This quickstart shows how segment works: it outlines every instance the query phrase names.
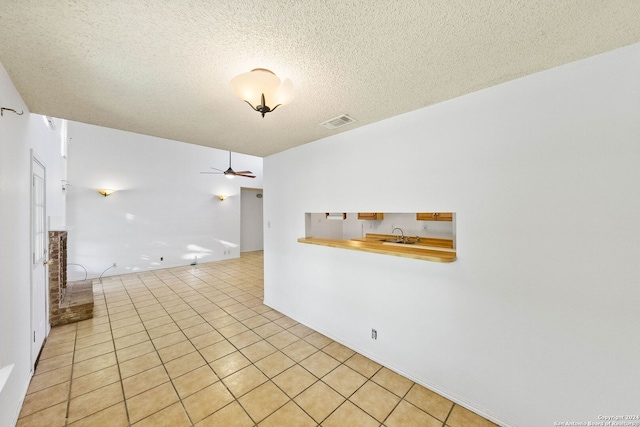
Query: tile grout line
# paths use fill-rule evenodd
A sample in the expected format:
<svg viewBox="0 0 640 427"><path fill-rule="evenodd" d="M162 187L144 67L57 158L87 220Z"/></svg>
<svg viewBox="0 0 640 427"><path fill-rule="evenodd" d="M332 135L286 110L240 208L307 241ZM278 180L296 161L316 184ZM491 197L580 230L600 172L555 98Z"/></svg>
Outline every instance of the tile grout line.
<svg viewBox="0 0 640 427"><path fill-rule="evenodd" d="M74 327L73 329L74 337L71 341L73 342L73 348L67 353L71 353L70 373L69 384L69 392L67 393L65 413L65 420L64 425L68 425L68 420L71 398L71 393L74 367L76 358L77 344L77 340L88 338L96 334L89 334L85 337L79 338L78 332L85 329L93 328L93 325L80 329L78 326L78 322L74 322ZM111 327L111 321L104 292L104 287L103 285L101 294L104 301L106 312L107 322L101 323L98 326L105 324L109 324L109 330L111 338L111 342L115 343L115 340L113 336L113 330ZM132 302L127 291L122 283L123 290L124 288L127 293L127 297L129 297L129 301ZM101 344L101 342L87 346L86 348ZM114 347L114 355L116 355L116 362L117 360L117 355ZM96 356L85 360L89 360L100 356ZM119 378L121 382L122 379L120 373ZM44 409L34 412L34 414L43 410ZM86 416L88 417L94 414L90 414ZM97 390L103 387L98 387ZM80 419L86 418L85 416ZM102 285L102 280L100 282ZM119 363L118 368L119 370Z"/></svg>
<svg viewBox="0 0 640 427"><path fill-rule="evenodd" d="M456 405L454 402L450 409L443 423L443 427L445 427L448 420L450 416L453 411L453 410Z"/></svg>
<svg viewBox="0 0 640 427"><path fill-rule="evenodd" d="M203 419L205 419L225 408L235 402L237 402L238 405L247 416L253 421L253 419L247 411L245 407L239 402L239 398L249 393L251 390L241 396L236 397L232 391L229 388L225 382L224 384L223 378L219 377L218 375L213 368L211 368L210 364L207 360L202 354L199 349L196 348L196 352L205 360L206 366L209 366L209 367L214 373L218 378L218 381L222 383L222 384L229 393L234 399L230 402L217 410L213 413L208 415ZM237 351L244 355L240 350L223 335L222 335L216 327L212 325L203 318L203 320L212 327L214 331L215 331L222 336L224 340L230 343L236 350ZM196 290L197 292L217 307L226 312L223 308L219 307L215 302L211 301L205 296L200 292ZM198 316L202 317L200 313L195 310L192 305L188 302L186 302L189 307L198 313ZM191 338L187 337L187 338L192 345ZM233 375L233 373L229 375L228 374L225 378L229 377L231 375ZM184 330L178 326L183 333L184 333ZM254 425L257 426L257 422L254 422ZM227 312L227 315L233 316ZM242 322L238 320L239 323L243 323ZM235 372L238 372L242 369L239 370ZM225 293L225 295L229 295L227 294ZM222 342L222 339L221 341L218 342Z"/></svg>
<svg viewBox="0 0 640 427"><path fill-rule="evenodd" d="M382 370L383 366L378 366L369 377L363 374L346 364L350 360L360 353L354 352L344 360L341 353L335 353L335 349L331 349L332 353L338 354L340 360L328 352L327 347L337 342L329 339L329 343L319 348L305 339L314 333L301 336L291 331L302 324L292 319L293 325L286 322L275 323L288 317L274 309L263 311L266 307L263 299L261 304L256 304L265 294L260 295L259 286L250 284L253 279L243 278L240 269L225 268L221 269L209 269L184 267L160 278L154 271L153 276L146 276L138 274L131 275L134 288L127 285L125 280L120 279L117 291L127 295L128 301L124 304L119 304L115 307L123 307L128 304L132 305L133 310L138 318L156 354L159 352L149 333L150 329L142 319L139 310L143 307L137 307L135 300L145 302L154 299L155 303L143 305L148 306L158 304L163 310L170 321L167 325L173 325L185 338L182 342L187 342L193 346L198 354L204 361L203 367L207 367L215 373L210 364L226 356L219 357L209 362L203 355L202 350L219 342L226 342L235 350L231 353L237 353L248 359L249 365L235 371L225 376L225 379L252 365L261 374L266 376L266 381L252 388L236 398L222 378L218 378L224 388L234 399L205 417L207 418L236 402L247 416L257 425L242 404L240 404L239 399L265 384L269 383L274 386L286 397L286 402L269 412L260 422L262 422L276 413L291 402L317 425L323 423L348 401L364 413L371 417L377 422L380 422L368 412L349 400L370 381L400 399L393 407L382 423L386 422L403 400L415 407L415 405L405 399L415 384L414 382L403 395L399 396L372 379ZM322 421L318 422L293 399L299 396L319 381L341 397L342 402L324 417ZM274 378L295 366L300 367L315 378L312 384L297 392L295 396L291 397L279 386L274 382ZM364 377L364 382L347 396L343 395L323 379L342 366L353 371ZM326 372L321 378L317 377L305 368L301 363L319 352L337 361L338 365ZM255 364L276 353L280 353L293 361L293 365L276 374L272 378ZM103 283L102 290L102 297L105 302L106 314L109 321L109 329L114 348L127 419L130 426L129 408L126 403L120 361L115 348L116 340L111 322L111 315L108 309L107 294ZM200 368L187 367L188 371L182 372L175 378L170 377L166 364L185 355L181 355L166 363L161 359L164 371L171 383L186 416L191 422L191 418L174 384L174 379L181 377L186 374ZM285 349L298 343L304 343L314 349L312 353L301 359L289 357ZM262 356L258 348L250 360L245 354L244 350L257 343L265 343L275 348L275 352ZM220 335L221 340L201 348L196 348L193 341L197 338L213 331ZM295 336L295 341L281 346L287 340L279 340L278 346L274 346L268 339L282 332L288 332ZM244 341L231 341L234 337L249 331L257 335L258 341L244 346ZM264 336L255 332L255 329L267 325L274 325L282 330L268 336ZM237 334L232 329L233 335L225 336L220 333L220 329L233 325L242 325L246 330ZM79 339L76 325L76 333L74 337L72 361L72 375L76 358L77 340ZM250 327L244 323L259 316L266 321L258 326ZM211 327L210 331L202 332L195 330L188 334L184 331L201 325ZM211 310L220 310L223 315L216 318L208 318L202 317ZM222 318L229 318L230 322L219 328L210 323ZM67 402L65 425L67 425L70 407L71 393L71 382ZM145 416L141 421L177 403L174 403ZM184 304L184 309L180 308L173 312L166 311L168 308ZM194 313L183 318L178 314L190 310ZM450 409L443 425L448 421L455 406L455 403ZM219 306L212 298L222 301L227 301L224 307ZM180 302L165 307L164 304L175 300ZM138 333L132 332L118 338L120 339ZM114 314L125 313L127 309L122 309ZM224 278L216 277L215 272L222 274ZM233 312L229 312L226 308L233 306ZM256 355L260 355L260 359L252 360ZM236 308L236 304L243 305L241 309ZM431 416L434 416L418 407L423 412ZM211 281L219 282L218 284L208 283ZM273 316L264 316L269 313L273 313ZM179 320L175 320L174 316L181 317ZM130 347L137 344L132 344L122 348ZM186 297L182 297L182 293L187 293ZM161 301L165 297L171 298L167 300ZM283 326L285 323L289 324L288 328ZM200 300L207 300L200 305ZM249 310L253 313L242 313ZM228 300L235 301L231 305ZM130 327L123 324L122 328ZM305 333L303 331L297 331L297 333ZM156 278L158 282L157 287L155 282ZM223 286L220 290L217 286ZM117 298L117 302L123 301ZM206 304L208 308L203 309ZM198 322L193 324L193 320Z"/></svg>
<svg viewBox="0 0 640 427"><path fill-rule="evenodd" d="M69 389L67 395L67 402L65 416L65 427L68 426L69 420L69 415L71 399L71 394L73 383L73 376L75 356L77 338L77 323L76 323L73 349L72 352L71 368L69 382Z"/></svg>
<svg viewBox="0 0 640 427"><path fill-rule="evenodd" d="M167 369L164 360L160 356L159 351L149 334L147 327L141 319L141 321L145 329L145 332L149 338L149 340L155 351L157 353L168 379L168 381L171 385L185 414L191 425L195 424L192 420L190 415L187 410L182 399L179 394ZM167 406L159 409L153 413L149 414L137 422L144 420L174 404L175 402ZM144 286L154 297L159 304L162 305L158 300L156 296L144 281L144 278L140 278L138 275ZM164 285L168 286L165 281L160 278L154 274ZM174 323L175 325L175 320L171 316L171 314L167 312L167 313ZM138 311L137 307L135 307L135 303L133 303L137 313ZM176 324L180 330L182 333L182 329Z"/></svg>
<svg viewBox="0 0 640 427"><path fill-rule="evenodd" d="M282 353L282 348L275 347L276 351L254 362L250 360L252 366L253 366L261 373L266 376L267 380L259 385L246 392L242 396L238 396L235 400L243 410L249 417L255 423L253 424L257 426L259 422L261 422L265 420L274 414L278 411L283 407L291 402L299 408L306 414L315 422L315 419L302 408L283 390L274 382L272 377L271 379L264 371L257 366L256 367L256 363L268 357L272 354L274 354L278 352ZM283 393L283 395L287 397L287 401L262 418L261 420L257 421L250 415L244 407L238 400L243 396L245 396L251 392L262 386L267 383L270 383ZM244 353L236 345L229 341L229 338L240 334L236 334L227 338L223 336L233 347L245 357ZM256 342L264 341L272 345L268 340L269 337L276 335L282 331L281 331L263 338L262 335L257 334L261 339ZM273 324L281 327L285 331L289 331L287 330L291 328L283 328L275 322L276 318L272 320L267 318L268 322L260 326L268 324ZM233 317L237 322L242 324L246 327L243 322L243 321L234 317L233 314L228 312L221 307L222 310L226 312L229 316ZM241 301L239 301L235 298L225 293L225 294L239 303L243 305L248 309L252 310L252 308L248 307ZM259 315L262 316L262 314L256 312L256 315L249 318L255 317ZM274 377L284 372L290 368L288 368L283 371L274 376ZM247 329L255 333L254 328ZM226 386L226 385L221 377L220 381ZM220 333L218 329L214 326L213 326L216 331ZM241 370L247 368L245 367L235 372L240 372ZM229 391L231 395L235 397L230 389ZM248 348L251 344L249 345L242 348ZM304 338L296 337L299 339L297 341ZM298 392L298 395L305 391ZM231 374L224 378L226 378L234 374ZM309 387L305 388L305 390L312 386L310 385ZM297 361L294 366L299 363ZM317 421L315 425L319 425ZM288 346L282 347L284 348L289 347ZM283 354L288 357L284 352ZM314 384L318 381L316 381L312 384ZM248 318L243 320L250 319ZM304 367L301 368L305 369ZM320 379L317 380L320 381Z"/></svg>
<svg viewBox="0 0 640 427"><path fill-rule="evenodd" d="M218 381L222 383L225 388L230 394L234 399L234 400L216 411L212 414L208 415L205 419L210 416L230 405L234 402L238 402L237 403L246 415L253 421L254 421L254 425L257 425L257 422L251 416L247 411L247 410L239 401L239 399L243 396L244 396L266 383L266 382L261 384L258 386L248 391L240 396L236 397L234 393L231 391L227 385L222 379L227 378L232 375L246 368L247 367L244 367L230 374L223 378L219 377L218 377ZM233 336L240 335L238 334L228 337L228 338L221 334L219 330L214 326L205 320L205 322L211 326L215 331L223 337L225 341L226 341L241 354L246 358L246 357L238 347L230 341L229 342L229 338L232 338ZM219 306L214 302L210 300L203 295L203 294L196 290L199 293L214 305L227 313L227 315L232 317L239 323L246 327L247 327L242 321L234 317L232 313L227 312L224 308ZM244 305L244 304L233 297L228 295L226 292L222 291L224 294L238 303ZM263 372L256 366L255 365L255 363L247 358L251 363L252 366L256 367L264 376L264 372ZM199 349L195 349L200 355L206 362L206 358L201 354ZM193 307L188 301L187 304L189 307L193 309ZM205 363L216 373L215 372L210 366L210 362ZM271 414L268 414L264 419L268 418ZM267 377L268 381L267 382L272 380ZM280 409L282 407L278 407L276 411ZM262 340L266 340L265 339L260 336ZM237 287L234 287L236 286L229 284L235 288ZM247 329L250 330L254 330L251 328ZM191 339L187 337L190 341L192 340ZM220 358L225 357L224 355ZM276 383L274 385L277 387ZM193 310L197 312L195 309ZM288 403L290 400L286 402ZM200 315L200 313L197 314ZM249 346L244 347L245 348ZM221 358L216 359L217 360ZM260 314L255 314L258 315ZM264 356L267 357L269 356ZM215 375L218 376L217 374Z"/></svg>
<svg viewBox="0 0 640 427"><path fill-rule="evenodd" d="M412 380L412 384L407 390L400 398L400 399L389 413L385 418L382 423L383 424L386 422L403 400L404 402L405 398L415 383ZM397 396L395 393L391 392L391 390L387 390L390 392ZM379 384L378 385L382 387L386 390L386 388ZM412 402L407 401L406 401L409 405ZM383 369L382 366L378 372ZM436 420L438 418L432 417ZM377 383L375 381L373 382L377 384ZM429 415L431 414L426 413ZM416 408L419 409L421 408Z"/></svg>
<svg viewBox="0 0 640 427"><path fill-rule="evenodd" d="M306 370L318 380L307 387L298 393L296 396L297 398L299 396L318 382L321 382L340 395L338 396L345 397L341 393L322 380L326 376L344 364L344 362L341 362L325 352L322 350L331 344L327 344L321 348L314 347L318 350L317 351L302 359L298 362L295 363L301 367L301 368ZM329 371L320 378L316 376L316 375L309 371L303 366L299 363L318 353L321 352L339 362L340 362L337 366ZM321 425L325 421L339 408L344 404L355 391L349 396L345 398L344 402L343 402L335 408L328 414L319 422L316 424ZM312 416L293 400L295 399L293 397L291 400L315 421L317 421ZM304 337L299 337L299 339L304 341L308 343L304 338L312 334L309 334ZM295 327L295 325L288 329ZM310 342L309 344L313 346Z"/></svg>
<svg viewBox="0 0 640 427"><path fill-rule="evenodd" d="M129 426L131 425L131 421L129 411L126 394L124 388L124 379L120 367L121 362L120 362L118 354L118 350L116 347L116 339L113 335L113 328L111 328L111 319L110 321L110 326L114 348L114 353L116 360L116 365L118 369L119 376L123 399L123 401L125 408L125 412ZM127 296L129 302L133 307L136 312L137 317L140 318L138 311L132 298L131 295L124 282L120 278L120 283L123 289ZM134 332L134 333L125 335L118 338L123 338L127 336L132 335L139 332ZM126 325L121 328L126 328L132 325ZM146 327L144 332L148 334ZM131 347L136 344L131 345L127 347ZM130 316L126 318L133 317L134 316ZM140 322L144 325L140 319ZM108 306L107 309L108 312Z"/></svg>
<svg viewBox="0 0 640 427"><path fill-rule="evenodd" d="M223 380L224 379L219 377L218 382L219 380L234 399L232 402L230 402L226 405L214 412L215 415L215 413L225 408L230 405L234 402L238 402L237 403L246 415L253 421L253 419L244 406L239 402L239 398L251 392L251 391L256 389L258 387L255 387L251 390L248 391L241 396L236 397L234 394ZM229 342L231 346L235 348L237 352L241 353L244 357L246 357L236 345L229 341L229 339L220 333L220 331L214 326L205 320L206 323L210 325L213 329L215 331L223 337L225 341ZM214 302L212 301L196 289L193 289L217 307L226 312L229 316L233 317L233 314L230 313L225 310ZM228 294L228 293L222 291L224 294L238 303L244 305L244 304ZM198 311L189 303L191 302L186 302L189 307L198 313L199 316L202 317ZM206 360L202 354L200 353L200 349L195 348L197 349L196 350L205 361L207 361ZM237 322L242 324L246 327L247 326L242 323L242 321L234 317L235 318ZM229 376L234 374L235 372L228 375L224 378L230 377ZM255 364L251 361L250 361L253 366L255 366ZM210 362L205 363L211 368L209 364ZM206 285L210 286L209 284L203 281ZM189 340L191 343L191 338L187 337ZM212 414L211 414L204 418L206 418L212 415L214 415ZM243 368L237 371L235 371L238 372L245 368ZM184 329L180 328L183 332L184 334ZM253 425L257 425L256 421ZM236 287L232 285L233 287L237 289ZM237 334L233 336L240 335L238 334ZM198 279L202 281L199 277ZM253 329L249 329L247 330L251 330ZM258 315L257 312L256 315Z"/></svg>
<svg viewBox="0 0 640 427"><path fill-rule="evenodd" d="M122 374L120 367L120 363L116 347L115 338L113 335L113 330L111 322L111 316L109 312L109 305L107 301L105 295L105 306L109 320L109 328L113 344L114 354L118 371L118 375L125 411L128 426L131 426L131 423L124 388ZM100 278L100 283L104 294L104 284ZM125 287L125 292L127 292L127 296L131 302L130 296ZM121 278L120 280L121 284L122 282ZM124 287L124 284L121 285Z"/></svg>
<svg viewBox="0 0 640 427"><path fill-rule="evenodd" d="M282 405L277 408L272 412L267 415L261 420L257 421L248 413L246 409L239 401L240 398L248 394L252 391L260 387L268 382L272 383L276 388L280 389L272 380L269 376L264 373L260 368L256 366L254 362L248 359L251 364L236 371L228 375L223 378L219 377L219 380L225 388L230 394L242 409L247 416L253 421L255 426L260 422L264 421L267 418L272 415L284 406L293 400L285 393L281 390L288 400ZM226 383L224 382L224 378L227 378L232 375L244 369L249 366L253 366L257 369L264 375L267 377L267 381L257 386L237 397L235 395L228 387ZM240 350L243 350L239 348L232 342L228 340L242 333L246 332L246 331L227 337L221 334L219 330L215 326L211 325L213 329L221 335L227 343L228 342L235 350L235 351L241 354L246 358L246 355ZM219 308L227 313L227 315L235 319L237 323L239 323L246 327L247 327L241 320L234 317L233 314L225 310L224 307L220 307L212 301L210 302L215 305L219 307ZM222 291L228 298L233 299L237 303L241 304L246 307L244 308L251 309L244 305L243 302L237 300L234 296L230 296L227 292ZM215 413L219 411L225 407L229 406L233 401L223 407L214 412ZM225 282L231 286L228 287L238 288L234 285L227 282ZM193 309L193 308L189 302L186 302L189 307ZM206 361L198 349L196 349L199 353L202 358ZM266 341L266 338L261 338L263 337L257 334L262 340ZM265 324L272 323L276 324L271 320ZM258 360L262 360L270 356L266 356ZM248 328L248 330L253 331L253 328ZM244 349L252 344L244 347ZM277 349L277 351L281 351L281 349ZM215 360L221 359L223 356ZM212 413L206 417L213 415ZM261 314L256 313L256 316ZM207 362L208 366L210 362ZM287 329L282 328L286 331ZM198 291L198 293L203 294ZM189 341L191 340L187 337ZM228 307L232 305L226 306ZM181 331L183 331L181 327Z"/></svg>
<svg viewBox="0 0 640 427"><path fill-rule="evenodd" d="M325 416L321 422L317 422L314 417L310 414L295 401L295 398L299 396L314 385L319 382L321 382L342 396L338 391L334 389L328 384L321 380L323 379L318 377L303 366L299 363L320 352L321 352L339 362L337 359L318 348L309 343L311 345L316 348L316 351L304 358L299 361L294 361L294 365L288 368L274 376L274 378L279 375L297 365L306 371L311 375L317 379L314 382L297 393L294 397L290 397L284 390L274 382L273 383L273 378L269 378L267 374L264 372L252 362L252 363L262 374L267 376L269 382L270 382L284 394L289 399L286 403L281 406L277 408L271 413L265 417L262 421L272 415L284 406L290 402L292 402L314 421L316 425L320 425L323 422L345 402L343 402L337 407L327 415ZM343 364L342 361L339 365L332 369L323 376L323 378ZM263 385L264 383L258 386L244 394L245 395L249 393L259 387ZM300 323L295 322L298 324L292 326L287 329L283 328L285 332L299 324ZM303 337L295 336L299 339L295 342L297 342L301 340L306 342ZM288 357L289 356L282 352L282 349L277 349L277 352L280 352L284 354ZM287 348L287 347L296 343L294 342L282 348ZM258 361L262 360L270 356L266 356ZM330 344L326 344L323 348L327 347ZM275 324L275 320L270 322ZM266 337L262 339L266 341ZM345 397L345 401L349 400Z"/></svg>
<svg viewBox="0 0 640 427"><path fill-rule="evenodd" d="M157 353L157 349L153 344L153 342L148 332L148 329L144 323L136 306L134 299L133 299L130 291L127 287L123 281L122 285L129 298L138 318L139 318L143 328L144 328L144 332L147 336L148 340L153 347L155 352ZM144 281L139 275L134 273L135 277L140 280L146 289L154 298L157 302L157 298L155 296L144 282ZM127 379L135 377L135 376L148 371L155 368L151 368L138 372L134 375L130 375ZM123 395L126 403L127 397L124 391L124 378L122 379L123 387ZM125 403L126 408L127 412L127 417L130 419L128 404ZM141 343L133 344L129 346L124 347L120 350L140 344L145 343L143 342ZM141 357L152 352L149 352L131 359L127 360L127 361L136 359L137 357ZM123 338L127 336L133 335L143 331L139 331L124 336L119 338ZM136 396L145 392L144 391L134 395ZM147 416L153 415L152 413ZM114 346L115 344L115 338L114 340ZM128 327L127 325L123 327ZM118 361L118 366L120 363ZM159 409L161 410L165 408ZM142 420L138 420L138 422ZM116 354L117 356L117 349ZM165 370L166 373L166 367Z"/></svg>
<svg viewBox="0 0 640 427"><path fill-rule="evenodd" d="M67 410L65 420L65 426L69 425L69 414L71 403L72 398L71 396L73 384L73 374L75 366L76 350L82 350L77 348L78 332L78 322L76 322L75 334L73 351L72 355L71 374L69 391L67 399ZM104 299L104 289L102 286L102 281L100 281L102 298ZM92 415L92 414L86 416L81 418L73 422L75 422ZM92 280L92 293L94 285ZM109 328L111 332L110 321L109 323ZM106 307L106 298L105 300L105 309ZM100 387L95 390L98 390L103 387ZM93 346L89 346L85 348L89 348ZM108 316L108 309L107 311L107 318ZM88 337L94 334L86 336ZM98 343L93 345L99 345Z"/></svg>
<svg viewBox="0 0 640 427"><path fill-rule="evenodd" d="M169 379L169 382L171 382L173 388L176 393L181 404L190 422L191 422L191 417L188 412L184 406L183 400L175 388L175 385L173 384L173 380L166 369L165 362L161 360L162 364ZM157 299L157 298L150 287L145 283L144 282L144 278L139 276L138 277L139 279L147 290L153 295L156 301L161 305L163 304ZM189 306L190 309L194 310L197 314L199 317L203 317L198 312L193 309L193 308L189 302L185 301L176 292L172 290L172 294L173 293L181 299L185 304ZM149 339L157 354L159 351L150 336L149 336L147 327L144 325L144 321L141 320L145 329L145 331L149 337ZM134 306L134 308L138 314L138 318L139 317L139 313L137 307L135 307L135 302L131 299L131 295L129 291L129 290L126 289L126 284L125 286L123 282L123 287L124 287L127 294L131 300L131 301ZM167 315L172 318L171 319L172 321L178 328L183 334L184 336L184 329L178 325L176 319L175 321L171 315L172 313L167 312ZM198 290L193 288L193 287L177 276L173 275L186 285L203 296ZM237 400L231 391L227 388L225 383L219 377L219 380L227 389L234 398L234 401L238 401ZM166 409L166 407L160 409L144 418L143 419L147 418L153 415L154 414ZM157 278L166 286L170 288L170 285L168 284L158 276L156 275ZM196 350L202 358L206 361L198 349L196 349ZM193 343L191 343L191 339L185 335L185 336L189 342L193 345ZM232 403L231 401L230 403L221 408L218 409L218 411L222 409ZM236 348L237 351L241 351L236 347L230 341L230 344ZM214 330L216 330L219 334L219 332L216 328L212 326ZM215 304L215 303L209 300L211 303ZM233 298L236 302L241 303L239 302ZM166 310L163 305L163 308L166 312ZM128 408L127 410L127 416L128 414ZM240 405L243 409L244 411L244 408ZM226 293L224 294L228 296ZM228 313L228 315L232 315L230 314ZM225 336L225 340L227 340ZM123 393L124 395L124 391L123 389ZM206 282L202 282L205 283L206 285ZM225 309L220 308L223 310ZM179 311L180 312L175 312L177 313L181 312ZM195 314L194 316L191 317L195 317ZM238 322L240 322L239 319ZM187 310L182 310L185 311ZM208 361L207 364L208 366Z"/></svg>
<svg viewBox="0 0 640 427"><path fill-rule="evenodd" d="M233 400L222 407L215 411L211 414L207 415L203 420L223 409L232 404L235 400L236 403L239 400L235 396L227 386L217 374L216 373L216 377L218 377L218 381L215 382L220 382L234 399ZM206 366L209 366L209 367L214 373L215 375L215 372L209 365L209 362L207 362L205 357L202 354L199 349L194 346L196 350L196 351L205 362ZM175 320L174 321L174 322L179 329L185 336L191 345L193 345L192 341L191 343L191 338L184 334L184 329L177 324ZM194 310L197 314L197 316L202 317L200 313L194 309L192 305L188 302L184 301L181 296L182 301L188 305L190 309ZM215 303L211 301L207 298L202 293L195 289L194 290L198 293L205 298L210 302L218 307ZM193 420L192 422L191 417L187 411L185 406L185 412L187 415L192 425L194 425ZM210 325L203 317L203 320L213 328L216 332L221 333L212 325ZM246 414L251 418L243 406L238 403L239 405ZM176 392L184 408L184 404L182 403L182 399L176 389ZM193 289L193 288L193 287L189 285L181 279L182 282ZM173 381L170 377L171 382L173 383ZM236 347L236 351L240 351L237 349ZM196 392L191 395L198 393ZM226 341L226 337L222 336L224 337ZM233 346L232 342L230 344ZM201 420L197 422L201 422L202 420ZM171 317L170 313L169 316ZM173 316L172 319L173 321ZM183 374L184 375L187 373Z"/></svg>
<svg viewBox="0 0 640 427"><path fill-rule="evenodd" d="M373 419L377 422L379 421L371 414L363 408L362 408L349 399L370 381L374 381L371 379L382 369L382 365L368 378L361 374L367 380L362 384L356 388L356 390L350 394L346 399L345 397L345 402L348 401ZM323 422L327 420L334 412L344 404L343 401L339 406L334 409L328 416L323 419ZM343 365L350 369L354 370L356 372L352 367L351 369L348 365L344 365L344 361L340 364ZM328 383L327 385L335 391L342 396L342 394L336 390L332 388ZM323 378L331 372L333 372L333 370L324 375ZM350 359L353 355L346 359L345 361ZM360 353L354 352L354 355ZM334 369L335 371L340 365ZM380 425L384 424L380 421ZM320 378L319 381L323 381ZM327 384L324 381L322 382ZM393 410L389 413L393 412Z"/></svg>

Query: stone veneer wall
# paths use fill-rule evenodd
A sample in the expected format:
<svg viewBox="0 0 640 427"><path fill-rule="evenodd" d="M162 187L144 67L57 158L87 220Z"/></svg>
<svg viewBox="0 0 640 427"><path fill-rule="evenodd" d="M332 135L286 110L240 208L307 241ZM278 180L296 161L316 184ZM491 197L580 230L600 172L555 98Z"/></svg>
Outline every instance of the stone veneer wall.
<svg viewBox="0 0 640 427"><path fill-rule="evenodd" d="M62 325L88 319L93 317L93 297L91 280L67 285L67 231L49 231L49 258L51 262L49 266L49 322L51 326Z"/></svg>
<svg viewBox="0 0 640 427"><path fill-rule="evenodd" d="M49 231L49 259L51 263L49 266L49 319L52 326L56 324L60 302L63 298L63 291L66 286L66 279L67 235L67 231Z"/></svg>

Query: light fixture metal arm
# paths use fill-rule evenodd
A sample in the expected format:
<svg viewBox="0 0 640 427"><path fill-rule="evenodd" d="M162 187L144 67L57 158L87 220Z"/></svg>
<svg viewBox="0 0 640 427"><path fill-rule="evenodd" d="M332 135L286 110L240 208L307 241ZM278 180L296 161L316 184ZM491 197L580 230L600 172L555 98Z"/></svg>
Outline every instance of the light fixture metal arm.
<svg viewBox="0 0 640 427"><path fill-rule="evenodd" d="M261 113L261 114L264 119L265 114L266 114L273 111L278 108L281 104L277 104L275 107L271 108L267 106L266 107L266 103L264 93L262 93L261 96L261 105L254 107L250 102L245 100L246 103L254 110Z"/></svg>

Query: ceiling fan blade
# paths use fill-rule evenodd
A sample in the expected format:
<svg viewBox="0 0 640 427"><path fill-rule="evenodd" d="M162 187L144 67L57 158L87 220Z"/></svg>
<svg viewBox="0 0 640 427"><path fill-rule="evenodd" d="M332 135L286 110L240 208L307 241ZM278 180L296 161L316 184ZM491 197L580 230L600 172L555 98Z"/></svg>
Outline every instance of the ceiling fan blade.
<svg viewBox="0 0 640 427"><path fill-rule="evenodd" d="M205 174L224 174L227 178L231 178L235 176L240 176L250 178L255 178L255 174L254 176L252 171L239 171L237 172L232 169L231 164L231 151L229 151L229 168L224 171L220 169L213 167L209 167L212 169L219 172L199 172Z"/></svg>

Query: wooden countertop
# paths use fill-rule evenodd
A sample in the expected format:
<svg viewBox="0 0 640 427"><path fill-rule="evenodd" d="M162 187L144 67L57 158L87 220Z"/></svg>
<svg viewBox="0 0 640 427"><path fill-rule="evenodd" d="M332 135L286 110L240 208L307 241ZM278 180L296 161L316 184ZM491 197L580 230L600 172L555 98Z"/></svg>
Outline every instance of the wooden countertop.
<svg viewBox="0 0 640 427"><path fill-rule="evenodd" d="M370 252L386 255L396 256L436 262L450 263L456 261L456 252L452 249L413 244L411 245L388 243L384 243L377 239L373 238L369 237L351 240L345 240L309 237L298 239L298 242L302 243L333 247L337 248Z"/></svg>
<svg viewBox="0 0 640 427"><path fill-rule="evenodd" d="M431 237L425 237L420 237L420 242L412 243L411 246L424 247L428 247L440 250L453 250L453 242L451 239L447 239ZM352 239L352 240L368 242L378 243L386 239L394 239L398 237L398 235L377 234L367 233L365 237ZM408 240L415 242L416 236L405 236Z"/></svg>

